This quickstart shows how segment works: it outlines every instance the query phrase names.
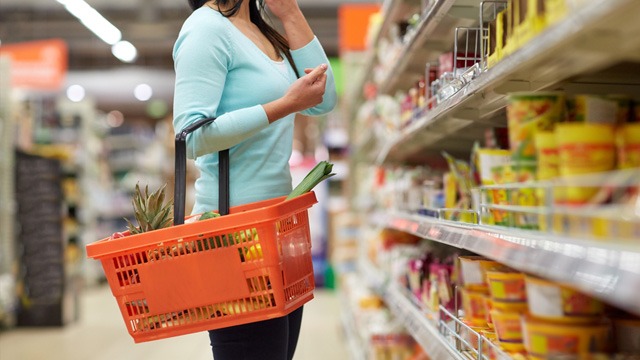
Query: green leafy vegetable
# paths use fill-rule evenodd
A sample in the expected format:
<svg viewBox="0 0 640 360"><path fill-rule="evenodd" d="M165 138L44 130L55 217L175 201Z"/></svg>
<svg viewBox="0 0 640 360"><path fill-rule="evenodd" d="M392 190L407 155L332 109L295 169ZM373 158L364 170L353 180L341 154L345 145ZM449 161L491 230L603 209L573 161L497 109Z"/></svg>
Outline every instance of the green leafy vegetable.
<svg viewBox="0 0 640 360"><path fill-rule="evenodd" d="M322 161L317 164L293 190L286 199L287 200L294 198L310 191L318 184L322 181L331 177L335 175L335 173L332 173L333 164L326 161Z"/></svg>

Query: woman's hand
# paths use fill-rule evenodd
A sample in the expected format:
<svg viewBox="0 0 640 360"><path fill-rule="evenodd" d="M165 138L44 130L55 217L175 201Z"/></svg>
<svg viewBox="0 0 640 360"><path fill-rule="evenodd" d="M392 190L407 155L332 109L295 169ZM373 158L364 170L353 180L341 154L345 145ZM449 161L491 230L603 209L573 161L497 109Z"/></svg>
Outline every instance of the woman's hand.
<svg viewBox="0 0 640 360"><path fill-rule="evenodd" d="M270 123L292 113L296 113L313 107L322 103L326 85L327 77L326 72L329 65L323 64L313 69L305 69L306 75L302 76L291 85L283 97L273 102L263 105Z"/></svg>
<svg viewBox="0 0 640 360"><path fill-rule="evenodd" d="M313 40L314 34L298 5L297 0L264 0L265 4L273 14L275 16L282 22L286 37L288 41L290 49L293 50L299 49L303 47Z"/></svg>
<svg viewBox="0 0 640 360"><path fill-rule="evenodd" d="M296 16L300 16L301 12L298 5L297 0L264 0L264 2L269 9L273 15L280 19L283 23L287 22L291 17Z"/></svg>

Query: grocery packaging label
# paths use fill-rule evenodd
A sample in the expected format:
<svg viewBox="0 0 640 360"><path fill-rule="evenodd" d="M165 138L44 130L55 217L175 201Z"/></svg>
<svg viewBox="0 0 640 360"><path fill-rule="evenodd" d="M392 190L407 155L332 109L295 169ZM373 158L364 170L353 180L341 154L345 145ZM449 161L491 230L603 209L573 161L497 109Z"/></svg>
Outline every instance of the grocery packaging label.
<svg viewBox="0 0 640 360"><path fill-rule="evenodd" d="M529 310L533 316L552 317L563 317L562 296L559 286L548 286L531 281L527 281L526 288Z"/></svg>
<svg viewBox="0 0 640 360"><path fill-rule="evenodd" d="M526 301L526 296L525 283L523 278L521 279L504 279L498 280L494 279L490 280L490 289L492 297L497 300L504 301Z"/></svg>
<svg viewBox="0 0 640 360"><path fill-rule="evenodd" d="M590 123L613 124L617 123L618 111L618 103L614 100L592 95L577 95L575 98L575 120L579 122Z"/></svg>
<svg viewBox="0 0 640 360"><path fill-rule="evenodd" d="M560 161L560 169L563 176L589 173L607 171L614 169L615 163L615 147L613 143L605 144L574 143L572 144L564 144L559 147Z"/></svg>
<svg viewBox="0 0 640 360"><path fill-rule="evenodd" d="M565 316L589 316L602 314L603 306L601 302L591 297L570 289L562 289L561 293L563 306L563 312Z"/></svg>
<svg viewBox="0 0 640 360"><path fill-rule="evenodd" d="M555 123L563 120L564 114L564 95L560 93L517 93L509 95L509 102L507 106L507 111L510 147L515 159L534 159L536 156L534 136L537 131L547 131L552 130Z"/></svg>
<svg viewBox="0 0 640 360"><path fill-rule="evenodd" d="M531 335L531 345L528 350L532 355L537 356L545 357L550 354L577 354L579 347L579 340L578 336L573 334L557 335L535 333Z"/></svg>

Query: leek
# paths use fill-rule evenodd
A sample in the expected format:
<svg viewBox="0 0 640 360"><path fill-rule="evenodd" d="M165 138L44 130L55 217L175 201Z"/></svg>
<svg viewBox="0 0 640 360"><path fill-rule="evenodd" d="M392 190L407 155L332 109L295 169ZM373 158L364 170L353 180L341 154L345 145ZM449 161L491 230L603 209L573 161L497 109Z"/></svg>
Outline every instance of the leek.
<svg viewBox="0 0 640 360"><path fill-rule="evenodd" d="M335 173L332 173L333 164L326 161L320 161L305 177L292 191L286 199L287 200L294 198L310 191L318 184L322 181L331 177L335 175Z"/></svg>

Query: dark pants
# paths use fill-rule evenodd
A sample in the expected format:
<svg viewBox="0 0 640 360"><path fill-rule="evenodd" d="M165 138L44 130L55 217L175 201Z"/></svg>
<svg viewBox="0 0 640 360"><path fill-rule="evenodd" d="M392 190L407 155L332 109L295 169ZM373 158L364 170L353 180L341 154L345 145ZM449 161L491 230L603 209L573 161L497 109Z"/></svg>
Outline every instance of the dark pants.
<svg viewBox="0 0 640 360"><path fill-rule="evenodd" d="M209 331L214 360L292 360L294 354L300 330L303 309L302 307L283 317L221 329Z"/></svg>

